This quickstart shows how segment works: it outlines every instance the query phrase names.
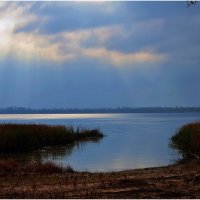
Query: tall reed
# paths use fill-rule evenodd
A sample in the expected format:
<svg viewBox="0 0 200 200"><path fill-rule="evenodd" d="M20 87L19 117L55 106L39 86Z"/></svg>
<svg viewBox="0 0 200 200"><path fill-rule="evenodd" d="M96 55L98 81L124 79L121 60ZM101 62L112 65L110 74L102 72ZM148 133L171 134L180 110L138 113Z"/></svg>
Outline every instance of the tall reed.
<svg viewBox="0 0 200 200"><path fill-rule="evenodd" d="M53 126L38 124L0 124L0 153L15 153L26 152L42 148L48 146L54 146L65 145L73 142L79 140L87 139L102 138L103 134L97 129L90 130L86 129L80 129L74 130L74 127L57 126Z"/></svg>
<svg viewBox="0 0 200 200"><path fill-rule="evenodd" d="M184 157L200 157L200 122L194 122L196 123L192 123L182 126L175 135L171 138L172 144L173 147L180 150L182 153Z"/></svg>

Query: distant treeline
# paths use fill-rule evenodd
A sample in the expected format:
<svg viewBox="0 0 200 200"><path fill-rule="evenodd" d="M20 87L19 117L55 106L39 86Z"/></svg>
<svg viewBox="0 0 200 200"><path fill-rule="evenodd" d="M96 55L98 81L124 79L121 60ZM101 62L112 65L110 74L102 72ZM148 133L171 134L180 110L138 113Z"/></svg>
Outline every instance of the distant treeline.
<svg viewBox="0 0 200 200"><path fill-rule="evenodd" d="M134 108L130 107L108 108L87 108L83 109L73 108L63 108L55 109L57 108L47 109L34 109L22 107L7 107L5 108L0 108L0 114L57 114L67 114L94 113L175 113L194 112L200 112L200 107L138 107Z"/></svg>

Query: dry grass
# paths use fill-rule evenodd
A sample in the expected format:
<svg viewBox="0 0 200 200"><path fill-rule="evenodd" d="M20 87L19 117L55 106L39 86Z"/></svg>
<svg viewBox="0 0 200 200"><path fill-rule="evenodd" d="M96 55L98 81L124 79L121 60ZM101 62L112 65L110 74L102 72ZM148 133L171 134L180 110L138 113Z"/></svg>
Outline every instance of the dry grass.
<svg viewBox="0 0 200 200"><path fill-rule="evenodd" d="M73 173L74 171L72 167L68 166L62 167L64 166L58 165L57 165L49 161L48 162L32 161L25 163L20 163L12 159L7 159L9 160L0 160L0 175L3 176L8 176L11 174L16 174L14 175L25 173L23 174L28 174L35 173L45 175L49 174L62 173Z"/></svg>

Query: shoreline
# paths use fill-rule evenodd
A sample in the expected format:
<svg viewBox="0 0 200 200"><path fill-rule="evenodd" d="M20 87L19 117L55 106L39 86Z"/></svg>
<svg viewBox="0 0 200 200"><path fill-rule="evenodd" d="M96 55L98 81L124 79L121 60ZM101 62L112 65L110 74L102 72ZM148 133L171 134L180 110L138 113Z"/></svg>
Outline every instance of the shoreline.
<svg viewBox="0 0 200 200"><path fill-rule="evenodd" d="M141 169L137 169L115 172L92 172L53 173L45 175L37 172L35 173L23 173L23 170L19 173L10 174L7 176L0 176L0 198L47 198L51 199L66 198L96 198L100 199L105 198L145 198L200 198L200 160L191 160L187 162L182 161L176 164L161 167L157 167Z"/></svg>

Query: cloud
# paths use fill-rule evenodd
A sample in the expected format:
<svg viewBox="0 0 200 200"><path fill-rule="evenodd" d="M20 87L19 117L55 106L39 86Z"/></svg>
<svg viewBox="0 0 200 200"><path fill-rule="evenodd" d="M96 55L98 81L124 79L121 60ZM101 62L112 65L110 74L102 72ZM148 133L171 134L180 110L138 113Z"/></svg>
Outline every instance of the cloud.
<svg viewBox="0 0 200 200"><path fill-rule="evenodd" d="M0 56L3 57L11 55L21 60L45 59L57 62L61 62L73 59L76 57L79 57L83 47L82 48L81 44L88 41L93 37L96 43L102 45L109 38L113 35L115 35L120 32L120 27L115 27L113 26L109 27L93 28L84 30L63 32L51 35L47 34L43 34L39 33L37 29L31 32L17 31L33 22L39 23L46 20L46 16L45 18L40 17L39 19L36 15L30 13L29 10L33 4L28 3L21 6L15 3L10 3L9 6L5 4L1 3L0 5L3 10L0 15L0 45L1 49Z"/></svg>
<svg viewBox="0 0 200 200"><path fill-rule="evenodd" d="M68 2L39 2L35 3L35 4L31 10L32 13L36 14L41 17L49 17L46 23L39 27L41 33L49 34L53 34L66 31L72 31L92 28L105 26L116 25L120 23L117 23L125 18L124 13L126 14L126 12L121 13L118 16L118 11L121 3L115 2L116 3L110 2L72 2L66 1ZM23 30L26 31L34 30L38 24L34 23L30 26L24 27Z"/></svg>
<svg viewBox="0 0 200 200"><path fill-rule="evenodd" d="M107 40L116 35L124 34L123 33L122 28L119 26L108 26L110 27L106 27L94 28L86 29L75 31L62 32L62 33L56 35L58 35L62 36L64 40L68 43L73 43L79 45L79 46L89 41L94 39L97 46L98 45L104 45L107 41Z"/></svg>
<svg viewBox="0 0 200 200"><path fill-rule="evenodd" d="M1 10L0 17L0 30L1 32L10 34L20 27L23 27L37 19L37 16L29 13L28 15L27 13L28 11L31 5L32 4L25 4L22 6L17 6L17 4L15 3L10 3L8 4L0 4L2 7L3 5L3 10Z"/></svg>
<svg viewBox="0 0 200 200"><path fill-rule="evenodd" d="M163 61L167 55L154 53L145 50L134 50L134 52L125 53L127 52L114 49L110 49L106 47L107 43L111 41L115 38L123 39L123 37L127 37L128 30L121 25L113 25L97 27L83 28L85 29L58 32L53 34L49 34L41 33L39 29L36 28L31 31L23 31L23 28L33 23L39 24L47 22L48 20L47 16L38 16L29 10L35 5L29 2L20 5L16 3L10 3L6 7L3 3L0 7L5 7L0 15L0 31L1 35L0 40L0 46L1 48L0 57L12 56L18 59L26 61L37 60L46 60L56 62L66 62L75 59L80 59L82 56L90 60L91 58L105 61L115 66L130 65L141 63L154 63ZM110 9L112 4L108 4ZM132 27L129 31L133 31Z"/></svg>
<svg viewBox="0 0 200 200"><path fill-rule="evenodd" d="M16 31L18 29L27 25L34 21L38 21L43 19L39 19L34 15L29 13L28 11L31 5L32 4L26 4L22 6L18 6L17 4L13 3L8 6L5 10L1 12L0 17L0 49L1 47L0 57L3 57L11 55L21 60L42 59L48 59L54 61L62 61L71 59L75 56L72 53L64 54L59 50L60 44L59 42L53 43L50 41L54 39L54 36L42 35L37 33L37 31L28 33L24 32L20 32Z"/></svg>
<svg viewBox="0 0 200 200"><path fill-rule="evenodd" d="M60 62L68 60L73 59L75 55L72 53L62 53L59 48L61 44L59 43L51 43L52 37L50 36L41 35L33 34L19 33L14 36L14 40L12 44L12 51L18 58L28 60L34 59L35 57L40 59L49 60L57 62Z"/></svg>
<svg viewBox="0 0 200 200"><path fill-rule="evenodd" d="M89 49L85 49L83 52L84 55L90 57L108 61L111 63L116 66L120 66L133 64L137 63L151 63L163 61L166 57L164 54L157 54L148 52L144 52L128 53L128 54L117 51L108 50L104 48L99 48L93 49L95 48L91 48Z"/></svg>

